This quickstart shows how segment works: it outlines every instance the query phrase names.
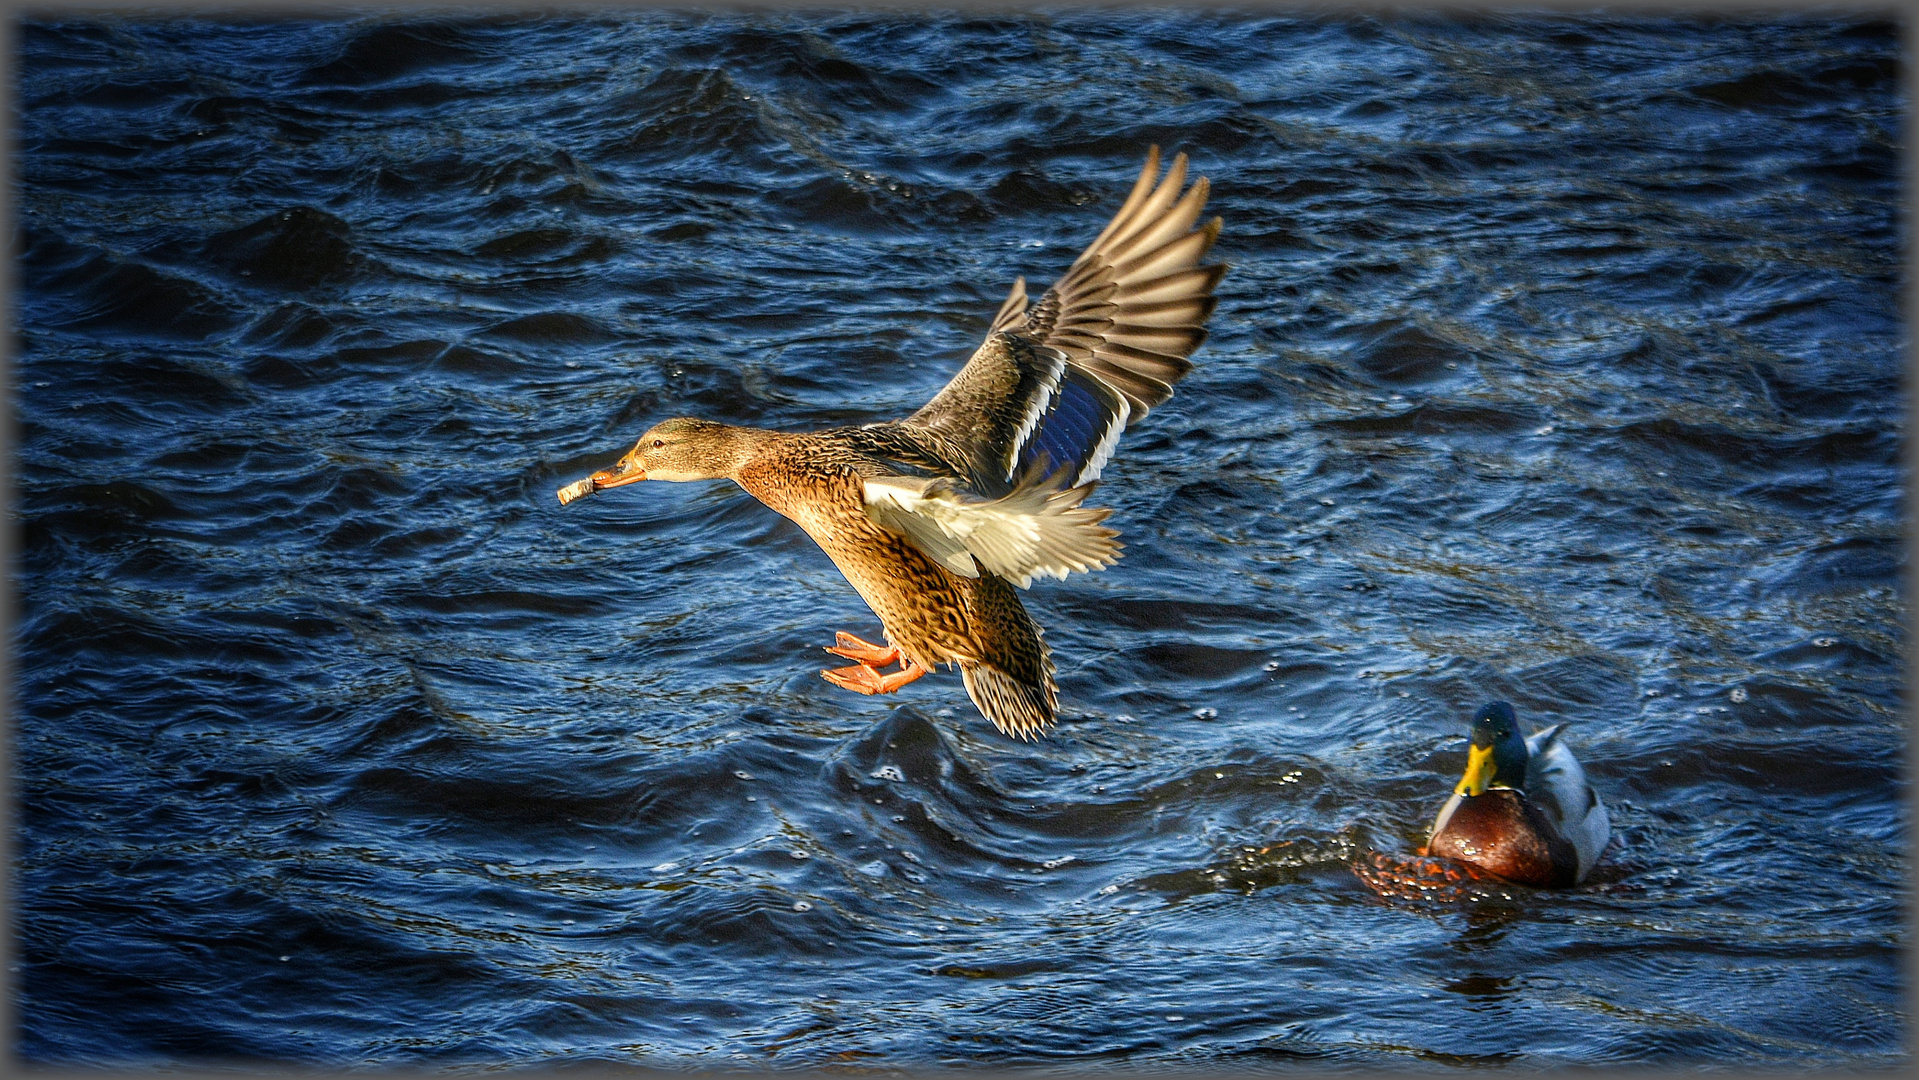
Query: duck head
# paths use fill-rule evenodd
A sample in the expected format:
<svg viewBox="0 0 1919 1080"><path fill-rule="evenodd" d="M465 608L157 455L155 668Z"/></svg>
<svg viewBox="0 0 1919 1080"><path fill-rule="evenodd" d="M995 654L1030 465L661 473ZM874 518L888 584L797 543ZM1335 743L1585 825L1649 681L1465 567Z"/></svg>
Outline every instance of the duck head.
<svg viewBox="0 0 1919 1080"><path fill-rule="evenodd" d="M1511 706L1504 702L1491 702L1481 707L1475 715L1467 768L1455 791L1460 795L1475 796L1483 794L1488 787L1523 789L1529 755L1524 739L1519 733L1515 714Z"/></svg>
<svg viewBox="0 0 1919 1080"><path fill-rule="evenodd" d="M663 421L647 431L631 450L612 467L591 476L592 489L596 491L617 487L644 480L683 481L729 478L737 468L742 456L741 429L694 418L682 417Z"/></svg>

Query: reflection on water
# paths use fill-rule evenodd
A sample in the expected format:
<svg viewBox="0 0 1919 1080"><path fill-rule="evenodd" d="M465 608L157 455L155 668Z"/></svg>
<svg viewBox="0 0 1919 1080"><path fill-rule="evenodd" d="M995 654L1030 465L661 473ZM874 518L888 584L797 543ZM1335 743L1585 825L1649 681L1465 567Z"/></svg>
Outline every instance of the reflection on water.
<svg viewBox="0 0 1919 1080"><path fill-rule="evenodd" d="M1091 10L1036 16L654 12L239 21L77 16L24 23L19 88L17 951L22 1053L40 1062L118 1064L236 1058L338 1064L608 1061L670 1067L1087 1060L1269 1064L1887 1064L1903 1054L1904 768L1898 40L1889 24L1814 18L1327 17ZM791 430L899 416L926 401L970 351L1014 276L1050 281L1106 220L1151 142L1190 152L1227 224L1217 251L1234 266L1192 376L1124 440L1097 496L1128 546L1118 566L1025 594L1060 664L1061 728L1035 746L998 737L944 672L886 698L853 697L816 678L831 629L877 630L851 590L801 532L728 485L641 485L560 509L551 491L610 462L651 422L678 413ZM1614 846L1586 886L1560 894L1501 887L1445 904L1380 899L1352 871L1373 852L1410 853L1461 768L1470 709L1498 697L1535 725L1562 720L1613 814Z"/></svg>

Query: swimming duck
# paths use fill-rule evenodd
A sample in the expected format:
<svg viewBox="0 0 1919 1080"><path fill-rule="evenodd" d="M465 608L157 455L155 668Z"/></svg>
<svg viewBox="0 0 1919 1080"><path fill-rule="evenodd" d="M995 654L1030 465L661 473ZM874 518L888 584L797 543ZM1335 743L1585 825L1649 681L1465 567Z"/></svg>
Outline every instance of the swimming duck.
<svg viewBox="0 0 1919 1080"><path fill-rule="evenodd" d="M1565 724L1555 725L1522 739L1512 707L1503 701L1482 705L1475 717L1466 772L1435 820L1425 854L1453 858L1522 885L1567 887L1584 881L1611 837L1607 812L1570 749L1560 740Z"/></svg>
<svg viewBox="0 0 1919 1080"><path fill-rule="evenodd" d="M1220 218L1195 227L1210 186L1203 176L1186 188L1187 157L1180 153L1159 180L1160 150L1153 146L1131 192L1102 232L1036 304L1029 305L1023 278L1016 279L980 346L953 379L923 407L905 419L806 433L775 432L692 418L670 418L649 429L614 466L560 490L560 503L643 480L686 481L728 479L803 528L824 550L883 624L884 646L841 631L825 650L855 663L821 672L829 683L864 694L891 693L941 664L958 666L968 695L983 715L1009 736L1031 741L1054 724L1057 710L1056 666L1013 587L1110 566L1120 555L1116 531L1101 524L1111 511L1084 505L1122 432L1169 398L1203 338L1224 264L1199 264L1222 228Z"/></svg>

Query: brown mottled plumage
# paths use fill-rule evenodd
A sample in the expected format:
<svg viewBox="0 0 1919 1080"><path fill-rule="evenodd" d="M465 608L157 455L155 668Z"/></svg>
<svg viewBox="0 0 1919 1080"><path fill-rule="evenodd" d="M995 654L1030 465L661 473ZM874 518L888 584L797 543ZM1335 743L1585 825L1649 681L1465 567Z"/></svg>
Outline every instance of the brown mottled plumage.
<svg viewBox="0 0 1919 1080"><path fill-rule="evenodd" d="M1005 733L1030 740L1052 726L1057 710L1054 668L1040 634L1013 591L1037 577L1100 569L1119 558L1115 531L1100 525L1110 511L1082 506L1123 430L1169 397L1204 335L1223 265L1198 264L1220 230L1219 219L1194 227L1209 188L1204 177L1185 188L1186 158L1180 154L1160 181L1157 147L1115 217L1054 287L1029 308L1023 280L1017 281L971 360L925 407L903 420L801 434L764 431L681 417L654 426L616 466L560 490L561 503L640 480L730 479L812 535L880 619L889 645L879 647L842 632L829 651L857 663L822 673L831 683L864 693L888 693L939 665L957 665L974 704ZM897 660L899 672L879 672Z"/></svg>
<svg viewBox="0 0 1919 1080"><path fill-rule="evenodd" d="M860 479L875 472L871 462L887 453L870 429L851 428L796 435L775 435L736 477L741 487L812 535L885 627L887 639L916 667L927 670L946 664L958 664L975 699L983 693L1002 701L1001 707L984 713L1009 733L1029 739L1045 730L1034 718L1055 713L1054 667L1037 625L1029 618L1009 582L993 574L964 578L933 562L907 538L881 527L864 513Z"/></svg>

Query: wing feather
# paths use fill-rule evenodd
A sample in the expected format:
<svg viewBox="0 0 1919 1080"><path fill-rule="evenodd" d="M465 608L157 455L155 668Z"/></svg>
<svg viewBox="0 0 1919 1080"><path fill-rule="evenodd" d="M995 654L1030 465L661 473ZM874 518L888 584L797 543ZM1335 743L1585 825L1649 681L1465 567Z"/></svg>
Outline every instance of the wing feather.
<svg viewBox="0 0 1919 1080"><path fill-rule="evenodd" d="M1216 219L1202 229L1189 233L1165 245L1142 252L1117 265L1114 272L1116 282L1155 278L1191 267L1215 240L1222 223Z"/></svg>
<svg viewBox="0 0 1919 1080"><path fill-rule="evenodd" d="M1164 178L1118 229L1106 238L1107 244L1102 248L1097 245L1090 245L1082 259L1098 250L1123 249L1154 224L1176 200L1185 184L1188 161L1186 155L1182 153L1176 155Z"/></svg>
<svg viewBox="0 0 1919 1080"><path fill-rule="evenodd" d="M1018 276L1008 296L996 314L989 330L989 335L1001 331L1023 318L1027 307L1027 299L1024 276Z"/></svg>
<svg viewBox="0 0 1919 1080"><path fill-rule="evenodd" d="M1131 220L1139 206L1143 204L1154 188L1154 181L1158 174L1161 155L1158 145L1149 146L1147 158L1133 187L1117 212L1090 246L1089 250L1098 248L1116 232Z"/></svg>
<svg viewBox="0 0 1919 1080"><path fill-rule="evenodd" d="M1196 180L1185 196L1169 211L1148 226L1141 229L1114 246L1107 256L1113 263L1120 263L1137 254L1154 250L1187 233L1197 219L1210 191L1209 181L1203 177Z"/></svg>
<svg viewBox="0 0 1919 1080"><path fill-rule="evenodd" d="M1215 307L1216 297L1189 297L1161 302L1128 304L1125 316L1128 322L1135 325L1151 327L1190 327L1202 325ZM1118 305L1107 305L1116 310Z"/></svg>
<svg viewBox="0 0 1919 1080"><path fill-rule="evenodd" d="M986 340L952 381L902 425L932 435L931 441L957 451L968 499L1013 498L1022 485L1014 477L1036 467L1040 481L1061 473L1069 491L1092 482L1113 452L1119 433L1171 396L1173 385L1191 369L1190 355L1206 339L1205 323L1217 304L1212 292L1226 270L1224 265L1200 263L1222 229L1219 218L1196 226L1211 188L1204 176L1187 185L1188 158L1179 153L1160 177L1160 150L1153 146L1125 201L1100 233L1051 288L1029 305L1024 279L1017 280L994 318Z"/></svg>
<svg viewBox="0 0 1919 1080"><path fill-rule="evenodd" d="M1121 548L1116 531L1099 525L1111 511L1081 505L1095 485L1090 483L1069 487L1035 477L1001 498L986 500L969 499L946 478L868 477L863 484L865 512L879 525L905 537L935 561L963 577L976 577L983 569L1026 589L1038 575L1064 579L1070 572L1098 570L1117 561Z"/></svg>
<svg viewBox="0 0 1919 1080"><path fill-rule="evenodd" d="M1203 332L1193 327L1157 327L1145 325L1115 323L1102 335L1109 341L1139 350L1179 357L1192 349L1196 336L1203 336Z"/></svg>
<svg viewBox="0 0 1919 1080"><path fill-rule="evenodd" d="M1114 302L1132 304L1155 303L1192 296L1204 296L1211 300L1210 293L1226 270L1224 265L1197 267L1149 280L1131 281L1117 288L1113 297Z"/></svg>

